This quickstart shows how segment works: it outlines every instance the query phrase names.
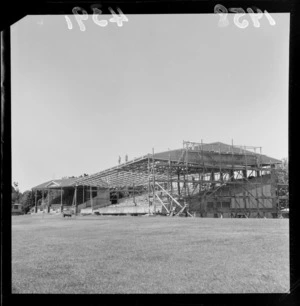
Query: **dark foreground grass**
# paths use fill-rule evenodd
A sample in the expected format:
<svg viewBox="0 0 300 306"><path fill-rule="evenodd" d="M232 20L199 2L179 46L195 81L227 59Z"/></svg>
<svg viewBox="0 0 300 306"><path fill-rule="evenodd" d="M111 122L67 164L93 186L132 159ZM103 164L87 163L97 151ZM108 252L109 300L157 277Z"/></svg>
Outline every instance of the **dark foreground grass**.
<svg viewBox="0 0 300 306"><path fill-rule="evenodd" d="M136 217L98 217L90 216L65 219L60 216L25 216L12 217L12 293L19 293L280 293L289 291L289 254L288 219L220 219L198 218Z"/></svg>

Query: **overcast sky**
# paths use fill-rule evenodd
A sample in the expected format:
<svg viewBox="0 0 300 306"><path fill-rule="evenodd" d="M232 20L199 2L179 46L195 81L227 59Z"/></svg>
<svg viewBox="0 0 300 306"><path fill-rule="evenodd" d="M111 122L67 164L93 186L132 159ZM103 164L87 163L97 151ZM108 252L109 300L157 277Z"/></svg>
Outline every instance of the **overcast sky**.
<svg viewBox="0 0 300 306"><path fill-rule="evenodd" d="M92 174L116 165L120 154L123 162L126 154L132 159L148 153L180 148L183 140L208 143L218 141L231 144L231 138L236 145L262 146L263 153L278 159L288 156L288 106L289 14L271 14L277 25L271 26L266 17L260 20L261 27L255 28L249 17L249 26L245 29L238 28L233 22L232 13L229 17L229 26L222 28L218 26L219 16L214 14L190 15L126 15L129 21L124 23L122 28L111 22L105 27L96 26L91 17L85 22L86 30L81 32L73 16L69 15L73 24L73 29L69 30L64 16L28 16L11 27L12 111L12 180L18 182L22 192L46 181L65 176L78 176L84 173ZM107 20L112 16L108 15L102 17Z"/></svg>

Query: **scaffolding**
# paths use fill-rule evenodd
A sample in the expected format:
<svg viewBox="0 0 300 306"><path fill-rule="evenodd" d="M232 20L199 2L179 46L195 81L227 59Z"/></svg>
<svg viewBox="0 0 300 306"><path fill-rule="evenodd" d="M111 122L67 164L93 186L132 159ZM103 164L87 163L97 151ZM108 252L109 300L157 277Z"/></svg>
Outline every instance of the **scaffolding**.
<svg viewBox="0 0 300 306"><path fill-rule="evenodd" d="M221 143L206 143L200 142L183 141L182 149L156 153L152 148L152 153L81 179L81 183L94 184L100 179L107 183L110 189L118 198L125 194L133 199L133 203L137 206L136 197L141 194L147 195L149 212L155 213L159 212L169 216L207 216L222 217L226 215L233 217L260 217L280 215L280 209L278 191L279 186L276 178L275 167L282 162L262 154L262 147L234 145L228 145Z"/></svg>

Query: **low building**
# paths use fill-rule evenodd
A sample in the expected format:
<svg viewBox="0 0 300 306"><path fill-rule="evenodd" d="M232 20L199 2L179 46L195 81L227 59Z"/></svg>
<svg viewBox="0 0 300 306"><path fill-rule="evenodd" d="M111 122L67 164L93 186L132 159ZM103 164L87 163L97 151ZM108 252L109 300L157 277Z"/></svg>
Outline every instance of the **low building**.
<svg viewBox="0 0 300 306"><path fill-rule="evenodd" d="M83 209L90 207L92 210L97 208L107 206L111 204L110 199L110 194L107 183L101 180L96 183L91 182L87 184L81 182L83 178L69 178L67 179L51 180L32 188L32 192L35 194L35 206L32 211L36 213L42 212L51 213L58 213L62 212L64 208L69 207L76 208L76 212L80 212ZM42 198L37 201L37 191L42 191Z"/></svg>
<svg viewBox="0 0 300 306"><path fill-rule="evenodd" d="M23 209L23 205L18 203L13 203L12 206L12 215L19 215L24 214Z"/></svg>

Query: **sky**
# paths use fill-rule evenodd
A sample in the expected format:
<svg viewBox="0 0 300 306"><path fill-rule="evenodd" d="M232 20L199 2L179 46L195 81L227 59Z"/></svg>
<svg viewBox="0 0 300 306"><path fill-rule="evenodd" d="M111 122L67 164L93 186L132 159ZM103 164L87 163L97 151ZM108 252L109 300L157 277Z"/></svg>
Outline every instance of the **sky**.
<svg viewBox="0 0 300 306"><path fill-rule="evenodd" d="M232 14L228 17L229 25L223 28L218 25L219 18L218 14L127 15L128 21L121 27L110 21L105 28L94 23L91 16L84 23L86 31L81 31L73 15L68 15L73 26L69 29L64 15L27 16L11 26L12 125L12 180L18 182L22 192L44 182L66 176L78 176L84 173L92 174L116 165L120 155L123 163L126 154L132 159L149 153L181 148L184 140L189 141L209 143L218 141L229 144L252 146L261 146L263 154L280 159L288 156L288 107L289 37L290 17L288 13L270 14L276 23L273 27L265 17L260 20L260 27L255 28L248 15L249 26L243 30L234 24ZM103 19L109 20L112 15L103 15Z"/></svg>

